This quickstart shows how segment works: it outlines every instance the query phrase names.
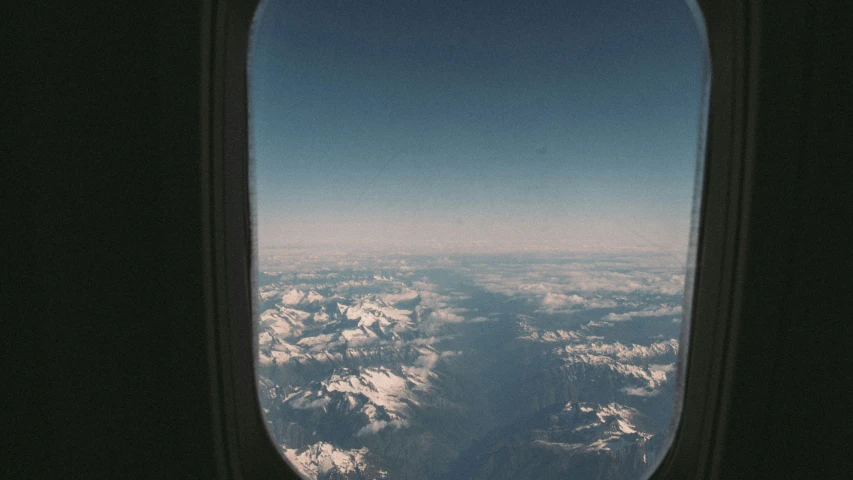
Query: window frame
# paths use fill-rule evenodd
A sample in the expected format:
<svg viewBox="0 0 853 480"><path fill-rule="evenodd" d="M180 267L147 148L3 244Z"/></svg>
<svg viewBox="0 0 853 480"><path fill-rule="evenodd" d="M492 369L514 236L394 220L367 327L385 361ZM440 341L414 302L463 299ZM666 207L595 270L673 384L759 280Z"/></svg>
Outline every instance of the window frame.
<svg viewBox="0 0 853 480"><path fill-rule="evenodd" d="M200 119L202 128L202 198L204 221L205 289L207 312L208 357L211 365L210 390L214 405L213 426L219 452L217 468L222 478L300 478L283 458L266 429L256 386L254 319L255 263L249 161L247 60L253 20L264 8L259 0L219 0L202 6L202 66ZM742 292L743 233L747 207L744 197L752 146L749 141L751 94L750 33L756 26L750 4L727 0L697 0L704 24L710 61L710 86L703 142L698 155L704 155L700 209L696 221L695 269L692 291L686 291L692 318L684 321L679 379L682 389L679 417L667 451L648 478L661 479L708 476L712 473L714 452L725 432L724 415L734 342L730 341L738 330L737 304Z"/></svg>
<svg viewBox="0 0 853 480"><path fill-rule="evenodd" d="M201 81L202 169L202 197L204 225L202 242L206 261L205 290L207 313L208 356L211 367L211 393L214 409L212 424L217 438L218 460L217 469L222 479L267 478L300 479L299 475L285 462L269 435L260 407L255 377L254 298L254 266L249 166L247 61L252 22L263 5L257 0L220 0L203 4L202 11L202 77Z"/></svg>
<svg viewBox="0 0 853 480"><path fill-rule="evenodd" d="M682 384L681 411L666 453L648 478L656 479L712 477L718 443L725 437L724 410L734 352L734 341L740 319L737 308L743 289L743 240L747 214L748 167L753 154L748 132L753 128L751 114L755 85L750 83L755 64L750 62L752 50L750 31L756 27L754 5L749 2L696 0L704 23L710 67L710 87L705 116L704 160L700 208L696 226L698 230L690 312L692 318L688 319L679 380Z"/></svg>

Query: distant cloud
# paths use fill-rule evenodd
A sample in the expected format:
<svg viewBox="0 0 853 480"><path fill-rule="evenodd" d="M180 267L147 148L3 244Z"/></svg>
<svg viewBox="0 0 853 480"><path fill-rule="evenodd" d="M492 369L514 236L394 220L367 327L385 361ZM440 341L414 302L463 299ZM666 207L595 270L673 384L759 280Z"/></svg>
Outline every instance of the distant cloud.
<svg viewBox="0 0 853 480"><path fill-rule="evenodd" d="M439 354L431 352L421 356L415 361L415 365L421 367L431 369L434 367L439 357Z"/></svg>
<svg viewBox="0 0 853 480"><path fill-rule="evenodd" d="M442 295L429 291L420 291L419 293L421 300L419 306L426 308L436 309L441 308L447 306L448 302L450 301L450 297Z"/></svg>
<svg viewBox="0 0 853 480"><path fill-rule="evenodd" d="M555 293L547 292L541 302L543 306L554 309L583 304L585 302L584 298L578 295L567 295L559 293Z"/></svg>
<svg viewBox="0 0 853 480"><path fill-rule="evenodd" d="M430 376L432 371L439 359L461 354L461 352L445 351L440 353L434 352L429 352L422 355L417 358L412 366L401 366L404 373L409 376L409 380L413 380L413 376L421 386L414 389L423 389Z"/></svg>
<svg viewBox="0 0 853 480"><path fill-rule="evenodd" d="M464 321L464 317L456 314L450 309L442 309L431 312L429 316L429 320L435 321L439 323L460 323Z"/></svg>
<svg viewBox="0 0 853 480"><path fill-rule="evenodd" d="M375 342L379 339L374 336L357 336L351 338L347 340L347 345L351 347L358 347L368 345ZM337 344L330 344L331 347Z"/></svg>
<svg viewBox="0 0 853 480"><path fill-rule="evenodd" d="M607 322L602 322L594 321L595 320L588 322L586 325L587 328L602 327L611 327L615 326L611 323Z"/></svg>
<svg viewBox="0 0 853 480"><path fill-rule="evenodd" d="M399 293L389 293L380 295L379 297L386 302L393 305L399 302L408 301L412 300L418 297L418 292L414 290L407 289Z"/></svg>
<svg viewBox="0 0 853 480"><path fill-rule="evenodd" d="M550 295L583 296L589 308L607 308L588 305L596 299L582 293L587 292L598 296L616 293L642 293L668 295L676 295L682 292L684 287L683 266L673 265L665 258L634 255L594 261L584 258L570 257L564 260L559 258L545 262L533 262L508 270L501 264L479 264L471 268L477 272L473 276L477 284L490 291L508 296L537 297L546 302L559 302L561 297L544 297ZM546 308L555 308L554 305L542 304Z"/></svg>
<svg viewBox="0 0 853 480"><path fill-rule="evenodd" d="M413 289L424 291L432 291L436 289L437 285L423 281L416 281L411 284Z"/></svg>
<svg viewBox="0 0 853 480"><path fill-rule="evenodd" d="M626 388L622 390L627 394L632 396L647 397L652 397L657 395L660 393L659 390L651 390L644 388Z"/></svg>
<svg viewBox="0 0 853 480"><path fill-rule="evenodd" d="M662 372L667 373L675 371L676 363L672 363L670 364L651 364L648 366L649 370L655 372L659 371Z"/></svg>
<svg viewBox="0 0 853 480"><path fill-rule="evenodd" d="M391 421L377 420L361 428L356 434L358 436L363 436L369 434L374 434L387 427L392 427L397 429L409 426L408 420L396 419Z"/></svg>
<svg viewBox="0 0 853 480"><path fill-rule="evenodd" d="M302 397L294 400L290 403L291 407L298 409L306 409L321 408L327 406L330 402L331 398L325 397L317 398L313 400L307 397Z"/></svg>
<svg viewBox="0 0 853 480"><path fill-rule="evenodd" d="M441 340L447 338L451 337L441 337L431 336L429 337L421 338L417 338L409 342L414 345L431 345Z"/></svg>

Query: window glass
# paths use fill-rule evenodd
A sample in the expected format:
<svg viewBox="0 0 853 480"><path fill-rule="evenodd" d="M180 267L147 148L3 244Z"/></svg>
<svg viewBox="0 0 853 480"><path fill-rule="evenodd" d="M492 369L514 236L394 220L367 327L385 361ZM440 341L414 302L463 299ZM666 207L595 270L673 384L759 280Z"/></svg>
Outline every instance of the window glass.
<svg viewBox="0 0 853 480"><path fill-rule="evenodd" d="M257 386L268 429L283 456L307 479L366 479L631 479L643 477L666 450L676 411L689 278L697 161L705 89L703 41L691 9L680 0L524 1L395 1L267 0L255 20L250 53L250 125L257 269Z"/></svg>

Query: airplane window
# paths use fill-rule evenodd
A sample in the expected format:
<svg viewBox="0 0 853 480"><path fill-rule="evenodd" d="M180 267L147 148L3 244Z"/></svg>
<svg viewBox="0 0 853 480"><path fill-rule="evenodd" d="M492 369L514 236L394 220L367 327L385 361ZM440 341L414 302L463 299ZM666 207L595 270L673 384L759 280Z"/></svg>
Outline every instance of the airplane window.
<svg viewBox="0 0 853 480"><path fill-rule="evenodd" d="M681 0L505 1L267 0L254 20L249 59L249 106L256 246L257 386L268 431L284 458L307 479L636 479L648 475L666 450L677 419L693 264L705 94L705 44L692 7Z"/></svg>

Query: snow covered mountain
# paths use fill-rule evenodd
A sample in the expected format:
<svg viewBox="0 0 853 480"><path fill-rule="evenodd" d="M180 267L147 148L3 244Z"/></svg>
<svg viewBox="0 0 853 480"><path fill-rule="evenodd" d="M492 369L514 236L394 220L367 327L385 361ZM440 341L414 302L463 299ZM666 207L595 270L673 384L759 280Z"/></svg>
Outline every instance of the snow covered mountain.
<svg viewBox="0 0 853 480"><path fill-rule="evenodd" d="M467 267L447 259L417 258L388 267L388 259L354 269L334 270L325 265L315 271L265 272L259 290L260 317L257 326L259 391L268 426L286 458L308 479L406 478L411 479L468 478L637 478L650 463L669 422L677 363L679 322L673 320L681 294L656 290L648 272L639 272L645 289L632 293L625 290L623 273L611 292L603 288L582 296L574 292L540 294L545 282L517 290L496 286L501 280L493 275L486 284ZM661 282L671 282L672 275L656 267ZM523 268L510 263L503 266L511 273Z"/></svg>
<svg viewBox="0 0 853 480"><path fill-rule="evenodd" d="M587 479L624 478L640 475L649 463L645 444L653 435L641 430L636 423L647 422L638 410L613 403L602 405L584 402L571 402L562 407L558 405L541 411L514 424L463 453L457 461L456 469L445 478L498 479L582 478Z"/></svg>
<svg viewBox="0 0 853 480"><path fill-rule="evenodd" d="M307 478L313 480L320 480L340 478L348 478L359 479L376 478L377 474L372 475L365 459L367 448L344 450L339 449L328 443L319 442L313 445L299 449L284 449L284 455L291 464ZM384 475L380 472L376 472L380 478Z"/></svg>

